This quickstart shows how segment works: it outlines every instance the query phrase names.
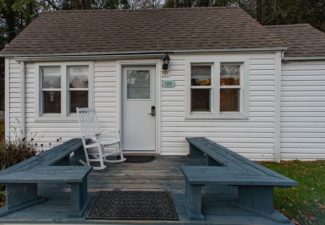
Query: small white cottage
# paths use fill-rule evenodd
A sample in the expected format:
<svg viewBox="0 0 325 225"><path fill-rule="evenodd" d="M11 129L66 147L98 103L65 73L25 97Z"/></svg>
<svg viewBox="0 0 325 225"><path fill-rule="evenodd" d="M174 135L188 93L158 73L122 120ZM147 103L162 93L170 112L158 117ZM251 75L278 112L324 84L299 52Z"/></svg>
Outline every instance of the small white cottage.
<svg viewBox="0 0 325 225"><path fill-rule="evenodd" d="M325 159L325 34L307 24L264 27L239 8L188 8L184 9L84 11L59 11L42 13L11 42L2 50L1 55L5 58L6 84L5 97L6 107L5 114L7 139L17 138L17 131L29 138L33 137L45 150L60 137L64 140L81 136L76 115L76 107L86 106L95 108L103 131L107 133L117 129L121 131L123 150L127 153L150 153L166 155L184 155L188 153L188 145L184 137L205 136L254 160L306 160Z"/></svg>

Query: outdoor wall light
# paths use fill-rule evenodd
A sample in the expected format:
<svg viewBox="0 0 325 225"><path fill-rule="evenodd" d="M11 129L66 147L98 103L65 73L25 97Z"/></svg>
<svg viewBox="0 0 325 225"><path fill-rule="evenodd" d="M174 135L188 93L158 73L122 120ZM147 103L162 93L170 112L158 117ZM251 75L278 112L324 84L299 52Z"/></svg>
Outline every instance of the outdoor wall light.
<svg viewBox="0 0 325 225"><path fill-rule="evenodd" d="M169 70L168 69L169 64L170 60L170 58L168 54L169 53L165 53L162 60L163 60L162 70L163 69L165 71Z"/></svg>

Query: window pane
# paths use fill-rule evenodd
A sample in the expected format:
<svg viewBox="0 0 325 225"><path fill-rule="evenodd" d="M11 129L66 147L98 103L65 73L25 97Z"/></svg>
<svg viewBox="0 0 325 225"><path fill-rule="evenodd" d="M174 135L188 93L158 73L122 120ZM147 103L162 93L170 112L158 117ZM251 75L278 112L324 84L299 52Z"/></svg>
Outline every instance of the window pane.
<svg viewBox="0 0 325 225"><path fill-rule="evenodd" d="M191 85L194 86L207 86L211 85L211 65L204 65L206 66L198 65L192 65L191 68Z"/></svg>
<svg viewBox="0 0 325 225"><path fill-rule="evenodd" d="M70 111L71 113L75 113L76 111L76 107L88 107L88 91L70 91Z"/></svg>
<svg viewBox="0 0 325 225"><path fill-rule="evenodd" d="M150 99L150 71L146 70L128 70L127 73L127 99Z"/></svg>
<svg viewBox="0 0 325 225"><path fill-rule="evenodd" d="M43 113L61 113L61 92L59 91L43 91Z"/></svg>
<svg viewBox="0 0 325 225"><path fill-rule="evenodd" d="M240 89L220 89L220 111L235 111L239 112L240 98Z"/></svg>
<svg viewBox="0 0 325 225"><path fill-rule="evenodd" d="M61 74L60 67L41 67L40 71L41 73L42 84L42 88L61 88Z"/></svg>
<svg viewBox="0 0 325 225"><path fill-rule="evenodd" d="M192 89L191 92L191 111L210 111L210 89Z"/></svg>
<svg viewBox="0 0 325 225"><path fill-rule="evenodd" d="M68 67L69 81L69 87L72 88L88 88L88 80L89 70L88 66L70 66Z"/></svg>
<svg viewBox="0 0 325 225"><path fill-rule="evenodd" d="M222 86L231 85L240 85L240 64L221 64L221 71L220 69L221 74L220 83Z"/></svg>

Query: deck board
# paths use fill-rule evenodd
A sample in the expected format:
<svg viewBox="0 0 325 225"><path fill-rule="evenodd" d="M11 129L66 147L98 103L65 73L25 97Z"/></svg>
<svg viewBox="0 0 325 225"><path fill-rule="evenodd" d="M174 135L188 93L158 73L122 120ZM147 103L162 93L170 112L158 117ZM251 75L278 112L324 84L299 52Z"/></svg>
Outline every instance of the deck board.
<svg viewBox="0 0 325 225"><path fill-rule="evenodd" d="M237 192L236 188L223 186L213 187L206 187L205 191L210 193L205 195L203 200L204 210L206 217L206 221L194 221L188 219L183 205L184 199L184 186L185 182L182 174L179 168L180 165L202 165L206 160L198 158L194 159L183 156L159 156L153 162L143 163L132 163L110 164L104 171L92 171L89 176L88 181L90 195L93 199L97 191L118 189L123 190L170 190L179 219L179 221L139 221L117 220L87 220L83 218L69 218L67 213L69 209L69 186L62 184L41 184L39 192L42 196L46 196L49 200L46 202L0 218L0 224L13 223L23 223L27 224L38 223L47 223L108 224L208 224L241 225L256 224L275 225L276 223L241 209L234 210L234 206L222 200L232 199L236 197Z"/></svg>

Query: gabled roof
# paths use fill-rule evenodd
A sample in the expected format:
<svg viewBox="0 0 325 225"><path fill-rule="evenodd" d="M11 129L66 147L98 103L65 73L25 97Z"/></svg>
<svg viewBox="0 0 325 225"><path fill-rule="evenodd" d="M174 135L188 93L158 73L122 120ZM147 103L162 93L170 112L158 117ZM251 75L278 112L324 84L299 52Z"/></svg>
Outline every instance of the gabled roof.
<svg viewBox="0 0 325 225"><path fill-rule="evenodd" d="M315 28L309 24L295 24L291 25L278 25L266 26L266 28L273 32L277 36L285 42L285 46L289 48L285 53L285 57L325 57L325 33Z"/></svg>
<svg viewBox="0 0 325 225"><path fill-rule="evenodd" d="M66 11L45 12L40 15L28 26L9 44L2 50L1 55L35 55L58 54L80 54L97 53L101 54L147 52L175 51L190 50L212 50L235 49L276 48L286 47L282 41L261 25L243 10L239 8L219 7L221 8L196 8L140 10Z"/></svg>

